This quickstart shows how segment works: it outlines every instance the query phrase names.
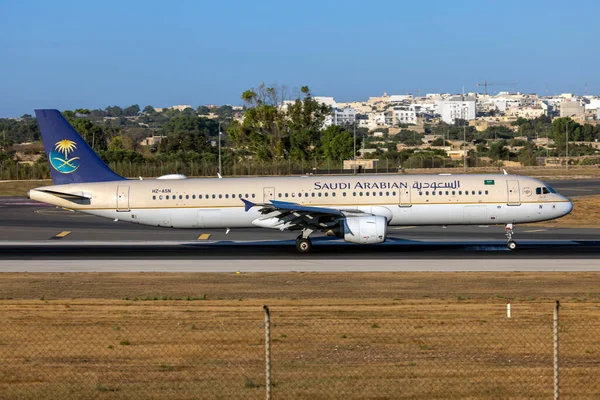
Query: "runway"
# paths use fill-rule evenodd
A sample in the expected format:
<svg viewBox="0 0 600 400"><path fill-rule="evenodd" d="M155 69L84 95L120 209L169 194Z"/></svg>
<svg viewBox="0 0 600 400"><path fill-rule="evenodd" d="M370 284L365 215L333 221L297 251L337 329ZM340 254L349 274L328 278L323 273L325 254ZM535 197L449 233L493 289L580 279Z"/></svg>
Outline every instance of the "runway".
<svg viewBox="0 0 600 400"><path fill-rule="evenodd" d="M156 271L188 270L193 271L237 271L241 269L256 271L307 271L426 270L430 271L443 270L530 270L534 268L552 270L580 268L584 270L600 270L600 229L571 229L534 226L518 226L514 234L520 248L512 253L505 248L504 230L502 226L390 227L388 241L384 244L368 246L353 245L334 238L314 237L314 251L309 254L298 254L295 249L294 240L298 233L256 228L231 230L228 235L224 229L181 230L135 225L68 211L33 202L25 198L13 197L1 197L0 204L0 271L23 271L46 270L53 265L53 271L75 270ZM550 183L559 191L571 197L600 193L600 180L564 180Z"/></svg>

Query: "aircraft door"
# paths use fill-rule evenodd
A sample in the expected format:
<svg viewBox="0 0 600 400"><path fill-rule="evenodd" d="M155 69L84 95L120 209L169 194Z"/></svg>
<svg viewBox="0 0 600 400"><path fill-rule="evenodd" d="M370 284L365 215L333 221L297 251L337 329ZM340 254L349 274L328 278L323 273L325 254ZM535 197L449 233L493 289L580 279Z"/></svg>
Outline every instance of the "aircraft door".
<svg viewBox="0 0 600 400"><path fill-rule="evenodd" d="M129 202L129 195L130 187L128 186L118 186L117 193L117 211L122 212L126 212L130 211Z"/></svg>
<svg viewBox="0 0 600 400"><path fill-rule="evenodd" d="M412 206L411 199L411 191L408 185L404 185L408 187L401 187L399 190L399 206L402 207L410 207Z"/></svg>
<svg viewBox="0 0 600 400"><path fill-rule="evenodd" d="M521 204L520 199L519 181L515 180L510 180L508 181L507 182L507 190L508 200L507 204L510 206L517 206Z"/></svg>
<svg viewBox="0 0 600 400"><path fill-rule="evenodd" d="M264 188L263 189L263 203L267 203L268 201L276 199L275 198L275 188L273 187L266 187Z"/></svg>

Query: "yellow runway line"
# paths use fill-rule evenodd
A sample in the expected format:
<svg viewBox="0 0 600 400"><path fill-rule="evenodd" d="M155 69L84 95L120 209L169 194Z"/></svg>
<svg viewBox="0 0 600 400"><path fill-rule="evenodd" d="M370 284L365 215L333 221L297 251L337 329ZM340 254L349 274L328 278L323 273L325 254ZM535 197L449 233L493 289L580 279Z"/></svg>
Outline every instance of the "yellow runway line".
<svg viewBox="0 0 600 400"><path fill-rule="evenodd" d="M400 227L393 227L392 229L396 230L400 230L407 229L415 228L417 226L404 226Z"/></svg>
<svg viewBox="0 0 600 400"><path fill-rule="evenodd" d="M67 236L72 232L70 231L62 231L53 237L52 239L61 239Z"/></svg>
<svg viewBox="0 0 600 400"><path fill-rule="evenodd" d="M208 240L210 238L211 234L202 234L198 236L197 240Z"/></svg>
<svg viewBox="0 0 600 400"><path fill-rule="evenodd" d="M534 230L530 230L524 231L522 232L527 233L540 232L547 231L547 229L536 229Z"/></svg>

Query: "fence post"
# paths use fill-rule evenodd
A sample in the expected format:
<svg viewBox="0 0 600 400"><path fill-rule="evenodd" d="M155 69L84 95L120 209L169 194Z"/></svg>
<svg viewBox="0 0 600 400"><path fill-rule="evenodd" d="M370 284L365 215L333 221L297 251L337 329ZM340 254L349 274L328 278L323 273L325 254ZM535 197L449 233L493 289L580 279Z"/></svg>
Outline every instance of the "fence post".
<svg viewBox="0 0 600 400"><path fill-rule="evenodd" d="M266 399L269 400L271 399L271 385L272 387L271 378L271 344L270 321L270 311L267 305L264 305L263 308L265 312L265 363L266 368L265 372L266 382Z"/></svg>
<svg viewBox="0 0 600 400"><path fill-rule="evenodd" d="M559 310L560 304L558 300L555 302L554 313L553 335L554 347L554 399L557 400L559 399Z"/></svg>

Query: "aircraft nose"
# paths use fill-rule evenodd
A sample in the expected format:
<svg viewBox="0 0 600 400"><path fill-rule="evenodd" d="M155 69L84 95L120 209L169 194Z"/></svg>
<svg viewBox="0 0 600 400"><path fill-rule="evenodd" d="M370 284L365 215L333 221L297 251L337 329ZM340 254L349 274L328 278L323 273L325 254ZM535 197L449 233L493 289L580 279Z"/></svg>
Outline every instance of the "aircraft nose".
<svg viewBox="0 0 600 400"><path fill-rule="evenodd" d="M573 203L567 199L567 201L563 203L563 212L562 216L567 215L573 210Z"/></svg>

